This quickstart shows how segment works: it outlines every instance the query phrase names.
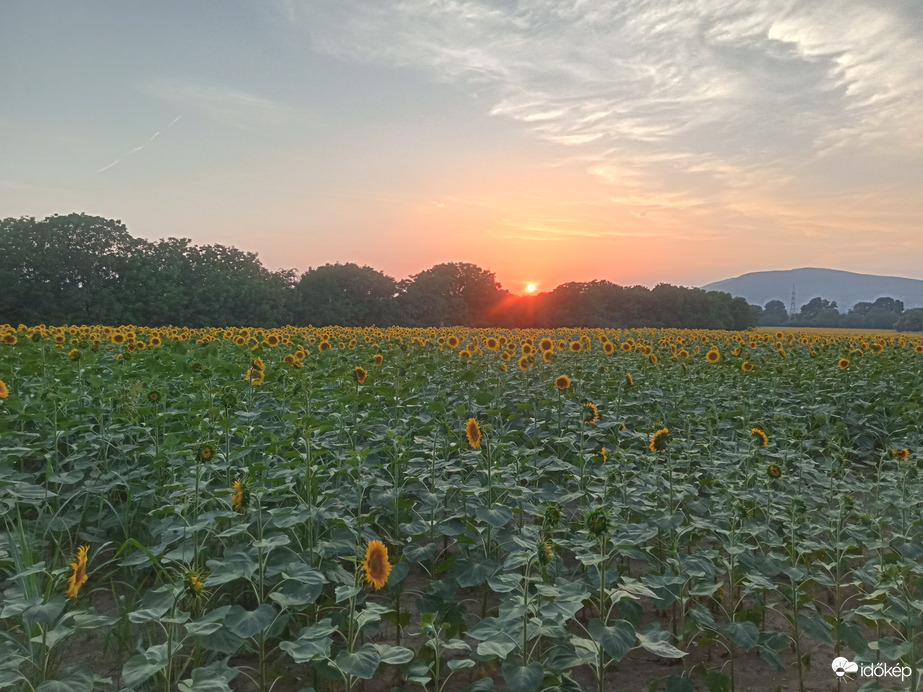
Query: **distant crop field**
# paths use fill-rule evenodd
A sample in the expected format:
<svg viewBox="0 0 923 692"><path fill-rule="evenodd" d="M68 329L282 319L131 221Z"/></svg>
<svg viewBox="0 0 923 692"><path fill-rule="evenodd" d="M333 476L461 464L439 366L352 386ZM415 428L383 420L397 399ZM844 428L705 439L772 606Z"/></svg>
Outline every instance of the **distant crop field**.
<svg viewBox="0 0 923 692"><path fill-rule="evenodd" d="M839 337L847 338L854 337L863 337L867 339L876 335L894 335L899 333L895 330L891 329L862 329L840 328L800 327L758 327L754 330L761 334L774 334L778 332L788 335L795 335L800 334ZM915 335L918 339L921 335Z"/></svg>
<svg viewBox="0 0 923 692"><path fill-rule="evenodd" d="M287 328L0 327L0 690L393 690L549 692L563 690L828 690L847 683L905 690L918 686L923 626L922 336L817 330L738 332L637 329L536 330Z"/></svg>

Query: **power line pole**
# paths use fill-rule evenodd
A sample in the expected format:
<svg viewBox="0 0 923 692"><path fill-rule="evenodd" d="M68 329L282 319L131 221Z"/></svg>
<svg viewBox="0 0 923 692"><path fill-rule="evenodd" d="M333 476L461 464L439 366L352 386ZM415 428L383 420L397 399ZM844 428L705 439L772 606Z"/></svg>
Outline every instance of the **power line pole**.
<svg viewBox="0 0 923 692"><path fill-rule="evenodd" d="M793 282L792 291L790 305L789 313L789 317L790 321L794 319L796 308L796 298L795 285Z"/></svg>

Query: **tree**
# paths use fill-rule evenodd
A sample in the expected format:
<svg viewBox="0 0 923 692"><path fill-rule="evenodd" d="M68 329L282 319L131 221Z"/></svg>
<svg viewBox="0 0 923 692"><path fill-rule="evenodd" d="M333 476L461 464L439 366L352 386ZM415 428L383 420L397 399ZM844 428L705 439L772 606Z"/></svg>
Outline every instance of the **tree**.
<svg viewBox="0 0 923 692"><path fill-rule="evenodd" d="M831 301L820 297L816 297L811 299L808 303L802 306L799 314L797 320L799 324L823 327L833 327L838 325L840 317L837 307L836 301Z"/></svg>
<svg viewBox="0 0 923 692"><path fill-rule="evenodd" d="M923 308L914 308L904 312L898 320L894 323L893 328L900 331L923 332Z"/></svg>
<svg viewBox="0 0 923 692"><path fill-rule="evenodd" d="M395 279L367 266L360 267L353 263L341 264L337 263L310 269L301 276L295 287L299 303L295 313L295 323L301 324L353 326L383 325L391 322L395 311L394 301L398 292L398 284Z"/></svg>
<svg viewBox="0 0 923 692"><path fill-rule="evenodd" d="M759 323L763 326L782 326L788 324L790 319L784 303L780 300L771 300L764 305L762 316Z"/></svg>
<svg viewBox="0 0 923 692"><path fill-rule="evenodd" d="M455 325L488 326L496 324L499 311L510 294L499 285L493 273L469 263L446 263L437 265L414 276L405 289L401 300L401 304L410 323L419 326L440 326Z"/></svg>

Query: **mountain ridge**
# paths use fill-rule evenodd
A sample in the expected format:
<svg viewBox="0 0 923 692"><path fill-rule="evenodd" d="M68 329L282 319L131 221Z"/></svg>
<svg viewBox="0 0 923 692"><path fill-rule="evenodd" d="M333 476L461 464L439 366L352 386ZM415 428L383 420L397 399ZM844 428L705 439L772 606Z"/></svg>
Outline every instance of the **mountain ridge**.
<svg viewBox="0 0 923 692"><path fill-rule="evenodd" d="M839 310L844 313L858 302L873 302L880 297L890 297L903 302L906 309L923 307L923 280L900 277L866 274L826 268L805 267L796 269L750 272L739 276L710 283L702 287L706 290L722 291L745 299L752 304L763 306L771 300L781 300L789 310L794 286L796 312L814 297L819 297L836 302Z"/></svg>

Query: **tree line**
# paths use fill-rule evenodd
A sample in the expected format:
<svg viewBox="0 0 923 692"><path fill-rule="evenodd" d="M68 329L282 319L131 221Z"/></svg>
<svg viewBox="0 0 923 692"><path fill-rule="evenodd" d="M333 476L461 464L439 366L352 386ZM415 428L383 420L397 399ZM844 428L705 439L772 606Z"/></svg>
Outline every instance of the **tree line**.
<svg viewBox="0 0 923 692"><path fill-rule="evenodd" d="M75 213L37 220L30 217L0 219L0 323L178 325L193 327L237 325L447 326L506 327L669 327L743 330L759 324L760 309L726 293L661 284L652 289L641 286L624 287L607 281L573 282L534 296L516 296L502 287L491 272L469 263L443 263L400 281L370 267L348 263L323 265L298 274L293 270L269 271L254 254L224 245L195 245L187 238L169 238L153 241L132 237L121 221Z"/></svg>
<svg viewBox="0 0 923 692"><path fill-rule="evenodd" d="M821 297L815 297L801 307L800 312L789 314L783 302L779 300L769 301L763 308L758 310L760 326L786 326L865 329L896 329L900 331L923 331L923 309L917 308L906 310L903 302L890 297L879 297L874 302L865 301L856 303L845 313L840 313L836 301L831 301Z"/></svg>

